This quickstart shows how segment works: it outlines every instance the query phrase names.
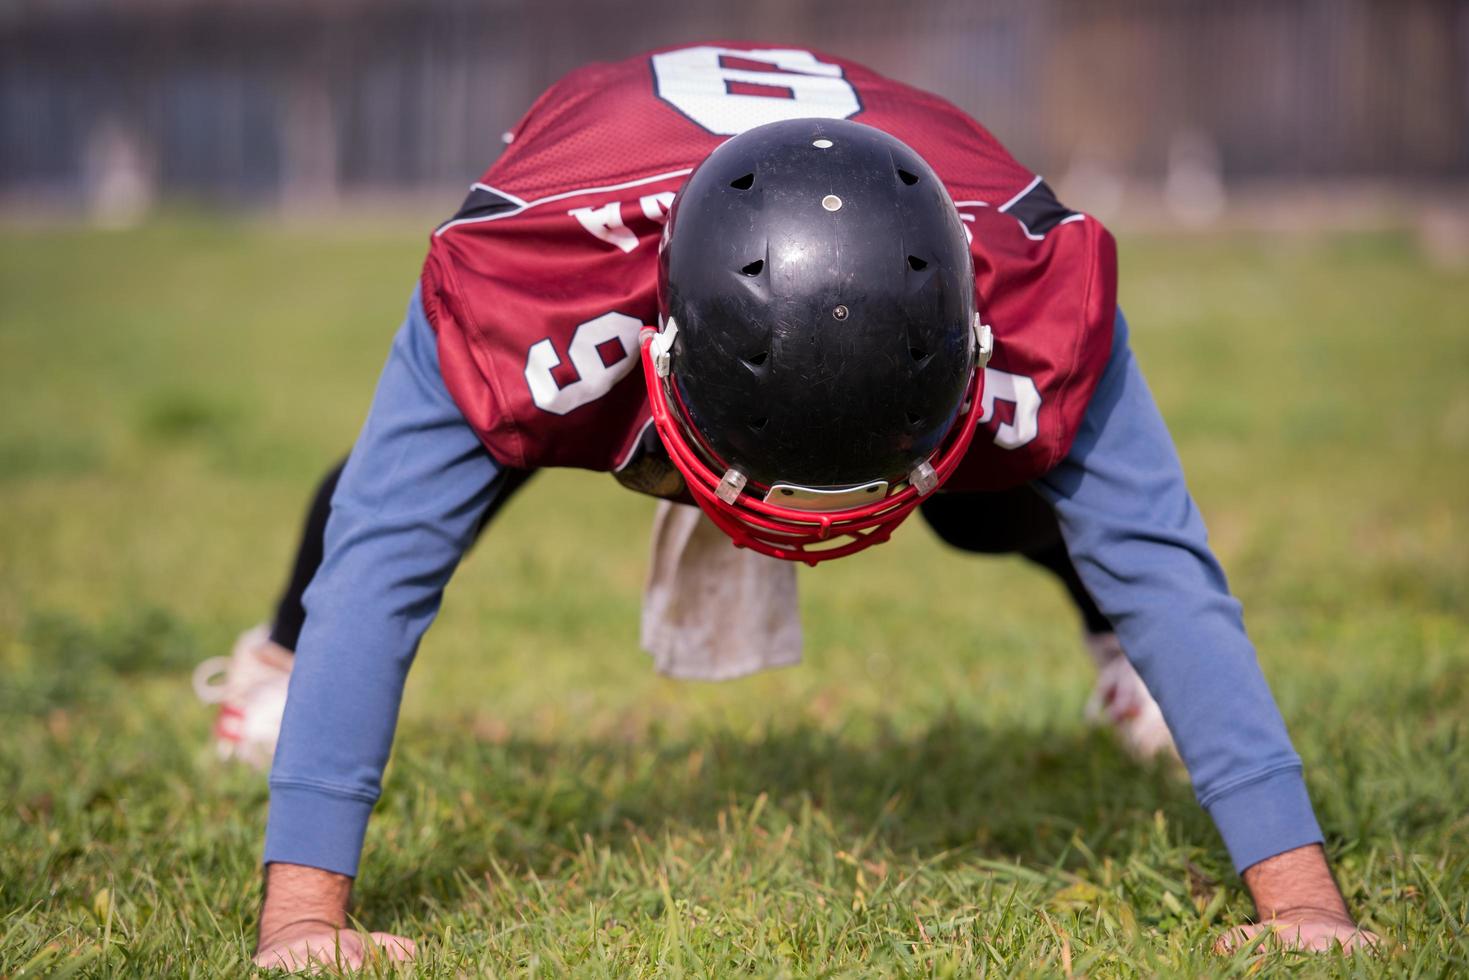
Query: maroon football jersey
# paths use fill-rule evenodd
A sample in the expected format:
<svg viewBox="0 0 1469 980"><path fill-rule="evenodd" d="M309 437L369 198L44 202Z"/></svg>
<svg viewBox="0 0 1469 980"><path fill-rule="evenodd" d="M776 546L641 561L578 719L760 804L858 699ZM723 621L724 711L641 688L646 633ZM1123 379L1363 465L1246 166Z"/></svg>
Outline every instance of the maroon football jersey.
<svg viewBox="0 0 1469 980"><path fill-rule="evenodd" d="M992 135L950 103L850 62L810 51L715 43L667 50L572 72L542 95L509 135L509 147L473 188L459 213L433 233L421 296L436 334L446 387L496 460L513 467L571 466L613 472L655 445L638 356L638 329L656 322L657 241L674 195L692 169L726 138L760 124L791 118L847 118L885 130L918 151L944 181L971 237L979 310L997 338L984 389L984 426L947 489L999 489L1034 479L1066 454L1110 352L1116 297L1116 247L1097 220L1062 208L1040 178L1020 166Z"/></svg>

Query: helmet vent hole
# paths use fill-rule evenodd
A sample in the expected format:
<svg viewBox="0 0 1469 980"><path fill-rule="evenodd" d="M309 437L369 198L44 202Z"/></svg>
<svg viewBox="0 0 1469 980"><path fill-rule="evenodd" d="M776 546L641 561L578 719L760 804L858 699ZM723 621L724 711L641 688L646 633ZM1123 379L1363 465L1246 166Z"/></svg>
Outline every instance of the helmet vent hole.
<svg viewBox="0 0 1469 980"><path fill-rule="evenodd" d="M740 190L748 190L753 186L754 178L754 173L748 173L730 182L730 187Z"/></svg>
<svg viewBox="0 0 1469 980"><path fill-rule="evenodd" d="M921 424L924 420L925 416L908 410L905 414L907 421L910 426L916 426Z"/></svg>
<svg viewBox="0 0 1469 980"><path fill-rule="evenodd" d="M917 184L919 180L918 176L906 170L899 168L897 172L900 179L905 185L912 186Z"/></svg>
<svg viewBox="0 0 1469 980"><path fill-rule="evenodd" d="M764 364L768 358L768 351L761 351L742 359L752 366L758 367Z"/></svg>
<svg viewBox="0 0 1469 980"><path fill-rule="evenodd" d="M927 267L928 262L914 255L907 256L907 262L912 270L917 271L921 271Z"/></svg>
<svg viewBox="0 0 1469 980"><path fill-rule="evenodd" d="M748 425L750 429L757 432L764 429L768 422L768 417L757 417L748 420Z"/></svg>
<svg viewBox="0 0 1469 980"><path fill-rule="evenodd" d="M741 272L746 276L753 277L759 275L763 269L764 263L764 259L757 259L747 264L741 268Z"/></svg>
<svg viewBox="0 0 1469 980"><path fill-rule="evenodd" d="M922 364L928 360L931 355L929 352L915 346L910 346L909 351L911 358L917 363Z"/></svg>

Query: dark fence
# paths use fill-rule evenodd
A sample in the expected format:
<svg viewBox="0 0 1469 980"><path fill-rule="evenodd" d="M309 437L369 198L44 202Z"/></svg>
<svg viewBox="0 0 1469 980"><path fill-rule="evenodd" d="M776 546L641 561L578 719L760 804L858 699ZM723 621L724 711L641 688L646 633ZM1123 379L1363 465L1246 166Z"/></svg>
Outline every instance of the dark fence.
<svg viewBox="0 0 1469 980"><path fill-rule="evenodd" d="M584 61L622 57L654 46L712 38L740 38L833 51L947 96L992 128L1022 159L1045 173L1094 171L1154 179L1191 160L1230 181L1258 178L1371 177L1405 181L1456 179L1469 174L1469 0L912 0L758 0L710 5L664 0L633 5L602 0L357 2L342 0L50 1L0 5L0 194L86 200L101 194L184 194L254 202L462 184L479 173L500 148L500 136L553 78Z"/></svg>

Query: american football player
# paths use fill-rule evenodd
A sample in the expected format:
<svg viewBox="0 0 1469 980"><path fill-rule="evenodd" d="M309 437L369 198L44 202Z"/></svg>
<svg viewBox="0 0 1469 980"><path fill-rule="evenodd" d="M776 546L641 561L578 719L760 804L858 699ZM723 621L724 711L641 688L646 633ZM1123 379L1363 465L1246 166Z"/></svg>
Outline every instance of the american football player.
<svg viewBox="0 0 1469 980"><path fill-rule="evenodd" d="M378 795L407 671L455 565L495 510L540 467L567 466L612 472L623 485L695 506L739 548L778 561L821 563L881 544L915 509L945 542L972 552L1018 552L1055 574L1075 602L1100 673L1094 709L1109 716L1139 755L1175 745L1256 903L1262 928L1306 949L1365 944L1329 872L1296 755L1185 484L1176 453L1133 357L1117 300L1115 243L1098 221L1064 206L981 126L945 101L839 58L804 50L711 42L578 69L537 99L456 215L433 231L423 271L356 446L317 493L294 574L268 635L244 637L221 684L200 675L201 690L226 704L218 731L225 750L268 757L272 707L290 678L273 766L257 963L302 968L314 957L361 962L363 940L343 927L369 814ZM409 938L374 934L390 957L412 957Z"/></svg>

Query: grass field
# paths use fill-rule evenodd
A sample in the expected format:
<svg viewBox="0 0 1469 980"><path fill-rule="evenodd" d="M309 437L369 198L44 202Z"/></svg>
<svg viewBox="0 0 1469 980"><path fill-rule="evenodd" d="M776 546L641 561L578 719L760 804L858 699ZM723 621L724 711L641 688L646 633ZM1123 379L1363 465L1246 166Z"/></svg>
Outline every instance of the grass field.
<svg viewBox="0 0 1469 980"><path fill-rule="evenodd" d="M1199 975L1245 973L1252 964L1206 954L1213 935L1251 910L1213 828L1177 775L1136 768L1079 717L1092 677L1059 590L1016 560L977 560L944 551L917 522L865 557L802 573L806 665L727 685L686 685L655 678L635 639L651 501L618 490L606 476L564 472L537 478L460 570L411 679L395 756L368 842L356 909L365 925L421 937L423 975ZM192 698L188 670L269 611L313 480L352 440L424 247L421 230L337 233L180 217L129 233L3 232L0 247L0 975L240 976L253 944L266 790L262 776L213 764L204 747L212 713ZM1282 241L1252 238L1123 241L1123 294L1139 355L1169 422L1299 749L1344 891L1364 921L1395 945L1380 959L1270 957L1264 974L1466 976L1469 963L1469 273L1430 269L1407 238L1386 234Z"/></svg>

